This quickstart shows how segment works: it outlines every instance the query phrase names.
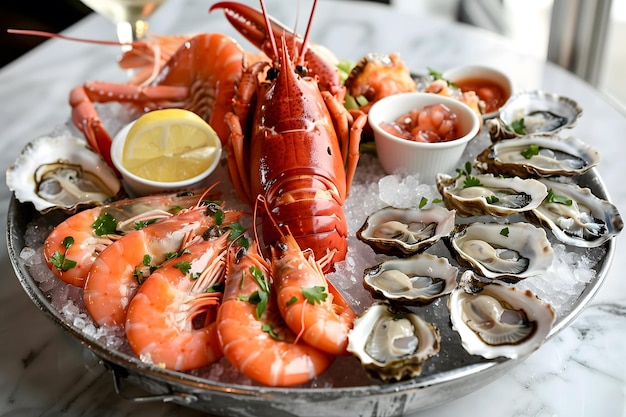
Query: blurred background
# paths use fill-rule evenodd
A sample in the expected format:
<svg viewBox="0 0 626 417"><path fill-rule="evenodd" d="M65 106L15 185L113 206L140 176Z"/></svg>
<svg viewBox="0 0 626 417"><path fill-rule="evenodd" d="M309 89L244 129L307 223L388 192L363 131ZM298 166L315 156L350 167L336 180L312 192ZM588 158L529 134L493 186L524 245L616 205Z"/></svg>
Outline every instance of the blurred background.
<svg viewBox="0 0 626 417"><path fill-rule="evenodd" d="M626 0L438 0L369 0L387 4L406 13L435 15L445 19L467 23L498 33L512 40L520 50L540 58L547 58L576 74L606 94L609 100L626 112L626 48L619 43L626 38ZM31 29L58 32L63 30L91 12L80 0L26 0L1 3L0 8L0 43L1 47L0 66L6 65L42 42L43 38L6 34L7 28Z"/></svg>

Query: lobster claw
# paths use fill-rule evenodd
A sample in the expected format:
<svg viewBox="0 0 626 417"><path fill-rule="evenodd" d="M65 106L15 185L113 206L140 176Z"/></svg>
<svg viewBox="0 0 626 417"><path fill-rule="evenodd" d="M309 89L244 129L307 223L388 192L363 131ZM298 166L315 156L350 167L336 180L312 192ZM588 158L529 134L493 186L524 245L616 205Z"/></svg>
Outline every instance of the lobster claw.
<svg viewBox="0 0 626 417"><path fill-rule="evenodd" d="M222 1L211 6L209 12L219 9L223 9L227 19L239 33L269 56L274 56L269 35L266 29L266 22L261 12L249 6L239 3L227 1ZM333 55L328 51L322 51L316 46L309 42L305 54L304 59L311 75L315 75L322 90L328 90L334 95L340 95L342 90L339 71L336 65L336 59L329 59L329 55ZM281 23L271 17L268 17L272 31L276 37L284 37L287 45L292 45L301 50L304 42L303 38ZM289 50L290 56L298 56L297 51Z"/></svg>

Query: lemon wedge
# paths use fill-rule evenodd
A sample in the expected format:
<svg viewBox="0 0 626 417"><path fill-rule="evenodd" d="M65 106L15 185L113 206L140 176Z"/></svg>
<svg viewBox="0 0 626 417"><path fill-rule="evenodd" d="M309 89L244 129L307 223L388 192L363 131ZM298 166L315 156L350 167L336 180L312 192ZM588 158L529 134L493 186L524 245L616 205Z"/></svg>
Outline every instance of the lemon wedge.
<svg viewBox="0 0 626 417"><path fill-rule="evenodd" d="M127 170L136 175L149 180L163 182L174 182L181 181L198 176L214 165L221 154L221 145L220 140L213 128L201 118L193 112L181 109L164 109L149 112L144 114L137 119L128 132L123 148L122 163Z"/></svg>

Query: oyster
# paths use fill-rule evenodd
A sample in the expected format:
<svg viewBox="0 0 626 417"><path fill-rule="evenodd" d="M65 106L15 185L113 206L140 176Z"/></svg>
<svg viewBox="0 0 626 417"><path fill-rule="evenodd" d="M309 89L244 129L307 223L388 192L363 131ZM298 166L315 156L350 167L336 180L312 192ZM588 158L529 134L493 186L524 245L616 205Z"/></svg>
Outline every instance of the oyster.
<svg viewBox="0 0 626 417"><path fill-rule="evenodd" d="M72 212L82 206L99 204L114 198L121 191L121 183L116 174L106 163L102 157L89 148L83 140L70 135L61 135L55 137L45 136L36 139L27 144L13 164L7 169L6 176L7 186L15 193L15 197L22 203L31 202L37 210L43 213L55 209Z"/></svg>
<svg viewBox="0 0 626 417"><path fill-rule="evenodd" d="M554 253L543 229L524 222L520 222L508 224L475 222L475 223L457 225L454 232L446 239L446 243L460 264L472 268L477 272L486 277L511 282L515 282L525 278L543 273L552 265Z"/></svg>
<svg viewBox="0 0 626 417"><path fill-rule="evenodd" d="M479 280L471 270L463 273L458 286L451 294L448 300L448 308L453 329L460 335L463 347L468 353L490 359L501 357L515 359L526 356L538 348L550 333L556 315L551 306L541 300L529 290L521 290L494 282L484 282Z"/></svg>
<svg viewBox="0 0 626 417"><path fill-rule="evenodd" d="M426 209L410 208L406 209L402 208L386 207L370 215L356 234L359 239L370 246L377 253L399 256L410 256L423 251L434 244L442 237L447 235L453 230L455 221L455 212L440 206L433 206Z"/></svg>
<svg viewBox="0 0 626 417"><path fill-rule="evenodd" d="M499 118L489 120L487 124L492 141L522 136L530 134L541 133L554 134L565 128L572 128L582 114L582 108L575 100L555 94L537 90L533 91L522 91L514 94L500 110Z"/></svg>
<svg viewBox="0 0 626 417"><path fill-rule="evenodd" d="M407 258L387 260L364 271L363 284L375 297L382 297L388 300L420 305L428 304L437 298L450 293L456 286L456 280L459 269L451 265L447 259L424 253Z"/></svg>
<svg viewBox="0 0 626 417"><path fill-rule="evenodd" d="M574 183L545 179L540 180L549 188L549 196L540 206L525 214L527 218L544 225L550 229L558 240L564 243L580 247L596 247L601 245L612 237L620 233L623 228L623 222L617 209L613 204L594 195L590 189L581 187Z"/></svg>
<svg viewBox="0 0 626 417"><path fill-rule="evenodd" d="M410 378L420 374L425 361L439 352L440 348L440 334L435 325L424 320L419 315L408 310L397 308L385 303L375 303L355 320L353 328L349 333L347 350L353 354L359 359L367 371L383 380Z"/></svg>
<svg viewBox="0 0 626 417"><path fill-rule="evenodd" d="M563 137L543 135L528 135L518 139L508 139L497 142L488 147L476 157L478 169L498 175L519 176L524 178L540 176L571 176L584 174L599 163L599 151L575 137Z"/></svg>
<svg viewBox="0 0 626 417"><path fill-rule="evenodd" d="M445 205L450 209L454 209L459 216L479 216L484 215L505 216L530 210L539 206L548 193L545 185L534 179L524 179L517 177L498 177L491 174L482 174L473 176L463 175L455 177L445 174L438 174L436 178L436 185L443 198Z"/></svg>

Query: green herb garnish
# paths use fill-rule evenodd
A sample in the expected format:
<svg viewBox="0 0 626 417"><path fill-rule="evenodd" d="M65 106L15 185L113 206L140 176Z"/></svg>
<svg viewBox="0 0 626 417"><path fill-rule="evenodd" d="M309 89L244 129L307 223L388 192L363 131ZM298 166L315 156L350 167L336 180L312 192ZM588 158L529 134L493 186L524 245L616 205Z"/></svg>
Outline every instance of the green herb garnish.
<svg viewBox="0 0 626 417"><path fill-rule="evenodd" d="M526 159L530 159L534 156L538 155L539 153L539 146L535 144L532 144L519 153Z"/></svg>
<svg viewBox="0 0 626 417"><path fill-rule="evenodd" d="M511 127L515 133L522 135L526 135L526 130L525 126L524 117L520 119L516 120L511 123Z"/></svg>
<svg viewBox="0 0 626 417"><path fill-rule="evenodd" d="M504 227L502 230L501 228L500 235L507 237L509 236L509 228L507 227Z"/></svg>
<svg viewBox="0 0 626 417"><path fill-rule="evenodd" d="M315 287L302 288L302 294L310 304L320 303L326 300L328 293L325 292L325 287L321 286L313 286Z"/></svg>
<svg viewBox="0 0 626 417"><path fill-rule="evenodd" d="M554 194L553 190L549 188L548 193L548 194L546 198L549 203L556 203L565 205L570 206L573 204L573 201L565 196L558 195Z"/></svg>
<svg viewBox="0 0 626 417"><path fill-rule="evenodd" d="M50 258L50 262L59 270L64 272L76 266L77 262L66 258L64 254L57 250L53 254ZM62 244L65 249L65 253L74 243L74 239L72 236L68 236L63 239Z"/></svg>
<svg viewBox="0 0 626 417"><path fill-rule="evenodd" d="M467 175L464 181L463 186L465 188L467 188L475 186L480 186L482 185L479 179L476 177L471 176Z"/></svg>
<svg viewBox="0 0 626 417"><path fill-rule="evenodd" d="M117 223L111 214L107 213L104 213L97 218L91 226L94 230L94 232L97 236L101 236L116 233L116 229Z"/></svg>

